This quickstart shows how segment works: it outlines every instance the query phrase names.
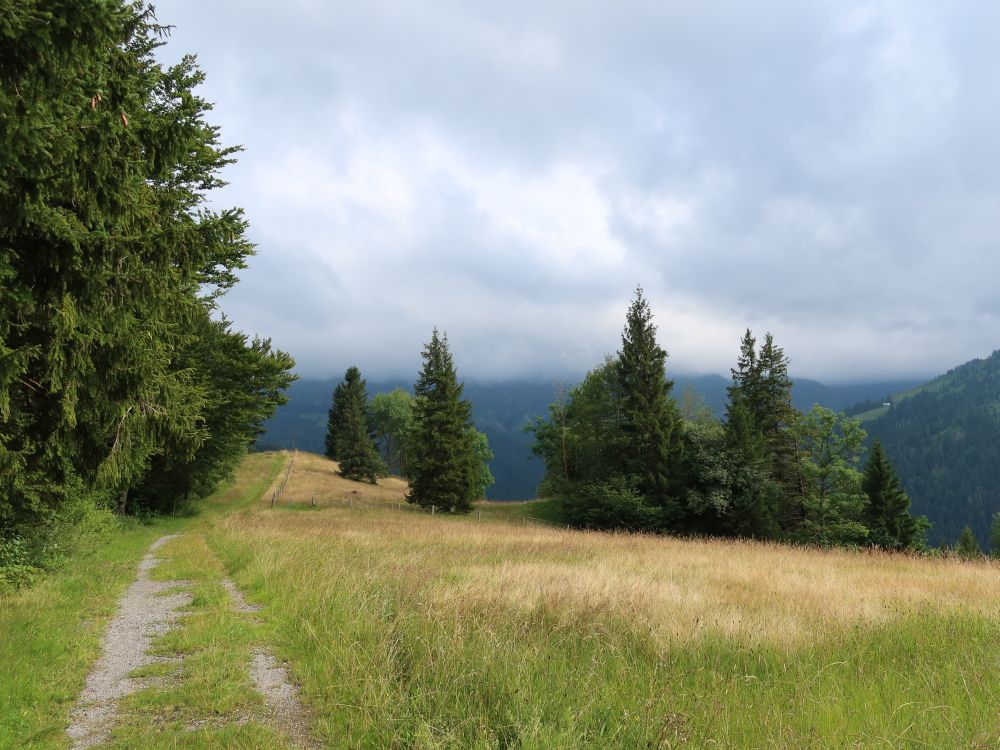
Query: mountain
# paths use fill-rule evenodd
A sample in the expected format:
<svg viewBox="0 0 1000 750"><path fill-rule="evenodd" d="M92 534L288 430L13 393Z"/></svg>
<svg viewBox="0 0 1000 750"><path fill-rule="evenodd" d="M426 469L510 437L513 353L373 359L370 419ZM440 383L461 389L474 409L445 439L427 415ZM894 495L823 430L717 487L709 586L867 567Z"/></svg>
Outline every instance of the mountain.
<svg viewBox="0 0 1000 750"><path fill-rule="evenodd" d="M934 524L928 539L934 544L954 543L966 524L970 525L981 546L985 546L992 514L1000 510L1000 350L984 359L975 359L927 383L894 396L890 407L882 406L859 415L871 437L879 436L911 499L913 512L927 515Z"/></svg>
<svg viewBox="0 0 1000 750"><path fill-rule="evenodd" d="M511 381L498 383L466 383L464 395L473 403L473 418L478 428L487 434L495 457L491 466L496 482L487 493L491 499L513 500L533 498L544 468L540 460L531 455L531 436L522 429L536 415L546 415L548 406L554 399L554 384L546 382ZM265 432L258 441L258 448L289 447L294 443L299 449L323 453L328 411L334 388L339 380L302 379L294 383L289 391L289 401L265 425ZM813 380L798 379L793 390L793 400L798 409L807 410L815 403L840 411L854 403L868 399L881 399L887 394L911 388L919 381L900 381L828 386ZM686 387L693 389L718 416L724 413L730 379L719 375L682 376L675 376L674 396L679 399ZM368 383L369 397L399 387L410 390L412 385L402 379Z"/></svg>

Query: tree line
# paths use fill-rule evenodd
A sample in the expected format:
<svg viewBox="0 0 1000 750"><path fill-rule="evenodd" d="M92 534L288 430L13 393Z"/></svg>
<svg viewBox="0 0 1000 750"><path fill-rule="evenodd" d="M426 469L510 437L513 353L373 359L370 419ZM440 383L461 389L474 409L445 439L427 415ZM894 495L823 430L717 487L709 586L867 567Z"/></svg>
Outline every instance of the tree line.
<svg viewBox="0 0 1000 750"><path fill-rule="evenodd" d="M487 463L493 458L486 435L475 428L471 418L472 404L462 397L464 385L459 382L446 335L440 335L436 328L422 353L423 364L412 395L401 389L375 396L369 403L365 383L357 366L349 367L334 391L328 415L325 455L339 464L339 471L345 478L373 483L392 472L409 479L408 502L442 512L469 513L473 500L483 497L494 480Z"/></svg>
<svg viewBox="0 0 1000 750"><path fill-rule="evenodd" d="M805 416L793 407L787 357L769 332L759 343L749 329L744 335L730 385L725 420L717 420L704 404L686 403L682 412L672 396L673 383L666 376L667 353L657 342L652 310L640 287L627 312L620 351L589 372L579 385L559 391L546 416L537 418L529 428L534 434L534 451L546 464L540 493L557 499L566 523L585 528L729 536L829 545L874 546L889 550L924 549L927 519L911 515L910 503L882 445L876 441L862 465L866 433L858 421L817 405Z"/></svg>
<svg viewBox="0 0 1000 750"><path fill-rule="evenodd" d="M27 564L55 545L50 531L72 515L93 520L93 512L144 513L178 510L230 476L263 422L284 399L294 361L265 339L251 338L233 329L217 308L218 297L236 283L236 275L253 251L240 209L209 209L206 196L221 185L220 169L233 162L240 148L221 146L218 129L204 120L211 105L194 92L204 78L191 55L167 68L154 56L168 30L156 23L150 7L113 0L109 2L5 3L0 24L0 305L0 568Z"/></svg>

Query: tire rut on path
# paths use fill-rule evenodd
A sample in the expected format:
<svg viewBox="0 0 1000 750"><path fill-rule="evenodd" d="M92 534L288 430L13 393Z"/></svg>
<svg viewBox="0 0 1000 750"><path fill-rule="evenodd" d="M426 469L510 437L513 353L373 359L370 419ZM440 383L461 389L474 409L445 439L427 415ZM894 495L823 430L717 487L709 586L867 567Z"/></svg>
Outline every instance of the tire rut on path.
<svg viewBox="0 0 1000 750"><path fill-rule="evenodd" d="M253 652L250 666L250 674L256 689L264 698L270 721L284 733L294 747L304 750L321 747L311 735L305 711L298 697L298 688L289 678L286 667L267 650L259 648ZM249 605L242 593L232 580L226 576L221 583L229 594L233 607L244 614L254 613L260 610L260 605Z"/></svg>

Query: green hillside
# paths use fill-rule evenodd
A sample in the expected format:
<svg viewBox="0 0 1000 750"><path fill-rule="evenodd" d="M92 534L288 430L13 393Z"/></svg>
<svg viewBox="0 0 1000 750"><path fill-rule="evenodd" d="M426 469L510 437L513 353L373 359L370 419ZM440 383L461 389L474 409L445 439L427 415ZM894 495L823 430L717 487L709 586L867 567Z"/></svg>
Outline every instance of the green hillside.
<svg viewBox="0 0 1000 750"><path fill-rule="evenodd" d="M892 396L892 405L896 405L921 393L935 393L946 389L956 379L956 373L961 367L952 370L927 382L900 392ZM871 422L886 415L892 407L883 403L873 408L853 414L849 413L863 423ZM966 365L971 365L977 362L983 362L987 360L974 360Z"/></svg>
<svg viewBox="0 0 1000 750"><path fill-rule="evenodd" d="M893 461L913 502L914 512L927 515L934 524L929 538L933 543L954 542L966 524L971 526L981 544L985 546L992 514L1000 510L1000 350L984 359L972 360L925 384L895 396L891 408L883 407L858 415L871 435L881 439Z"/></svg>

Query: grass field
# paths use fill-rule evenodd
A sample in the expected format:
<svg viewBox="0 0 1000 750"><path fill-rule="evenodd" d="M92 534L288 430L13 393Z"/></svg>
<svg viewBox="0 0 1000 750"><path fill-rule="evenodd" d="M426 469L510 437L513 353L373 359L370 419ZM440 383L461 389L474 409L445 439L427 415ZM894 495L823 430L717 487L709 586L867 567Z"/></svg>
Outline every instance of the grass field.
<svg viewBox="0 0 1000 750"><path fill-rule="evenodd" d="M990 747L1000 747L1000 571L997 565L797 549L765 544L698 541L573 532L502 520L519 509L509 505L461 519L398 511L392 498L365 504L334 503L313 513L289 513L282 509L231 515L210 534L210 542L252 600L263 603L270 639L290 662L316 717L316 732L333 746L421 748L726 747ZM322 463L313 463L309 482L321 485Z"/></svg>
<svg viewBox="0 0 1000 750"><path fill-rule="evenodd" d="M487 504L465 517L423 514L399 504L406 487L391 481L378 488L344 481L323 458L299 454L282 498L270 509L270 491L281 482L281 456L252 456L235 488L212 499L201 516L141 530L79 566L3 602L0 625L4 696L0 708L0 747L62 747L67 710L99 648L100 632L150 538L169 530L187 534L166 547L172 559L159 574L192 579L196 596L183 627L163 638L162 649L187 655L182 680L131 696L111 747L282 747L285 740L256 719L260 706L241 671L250 649L264 643L288 663L309 714L312 734L328 747L346 748L1000 748L1000 568L995 564L795 549L774 545L572 532L538 523L551 509L544 504ZM251 624L230 616L218 579L230 574L250 601L264 606ZM191 717L216 717L191 733Z"/></svg>

